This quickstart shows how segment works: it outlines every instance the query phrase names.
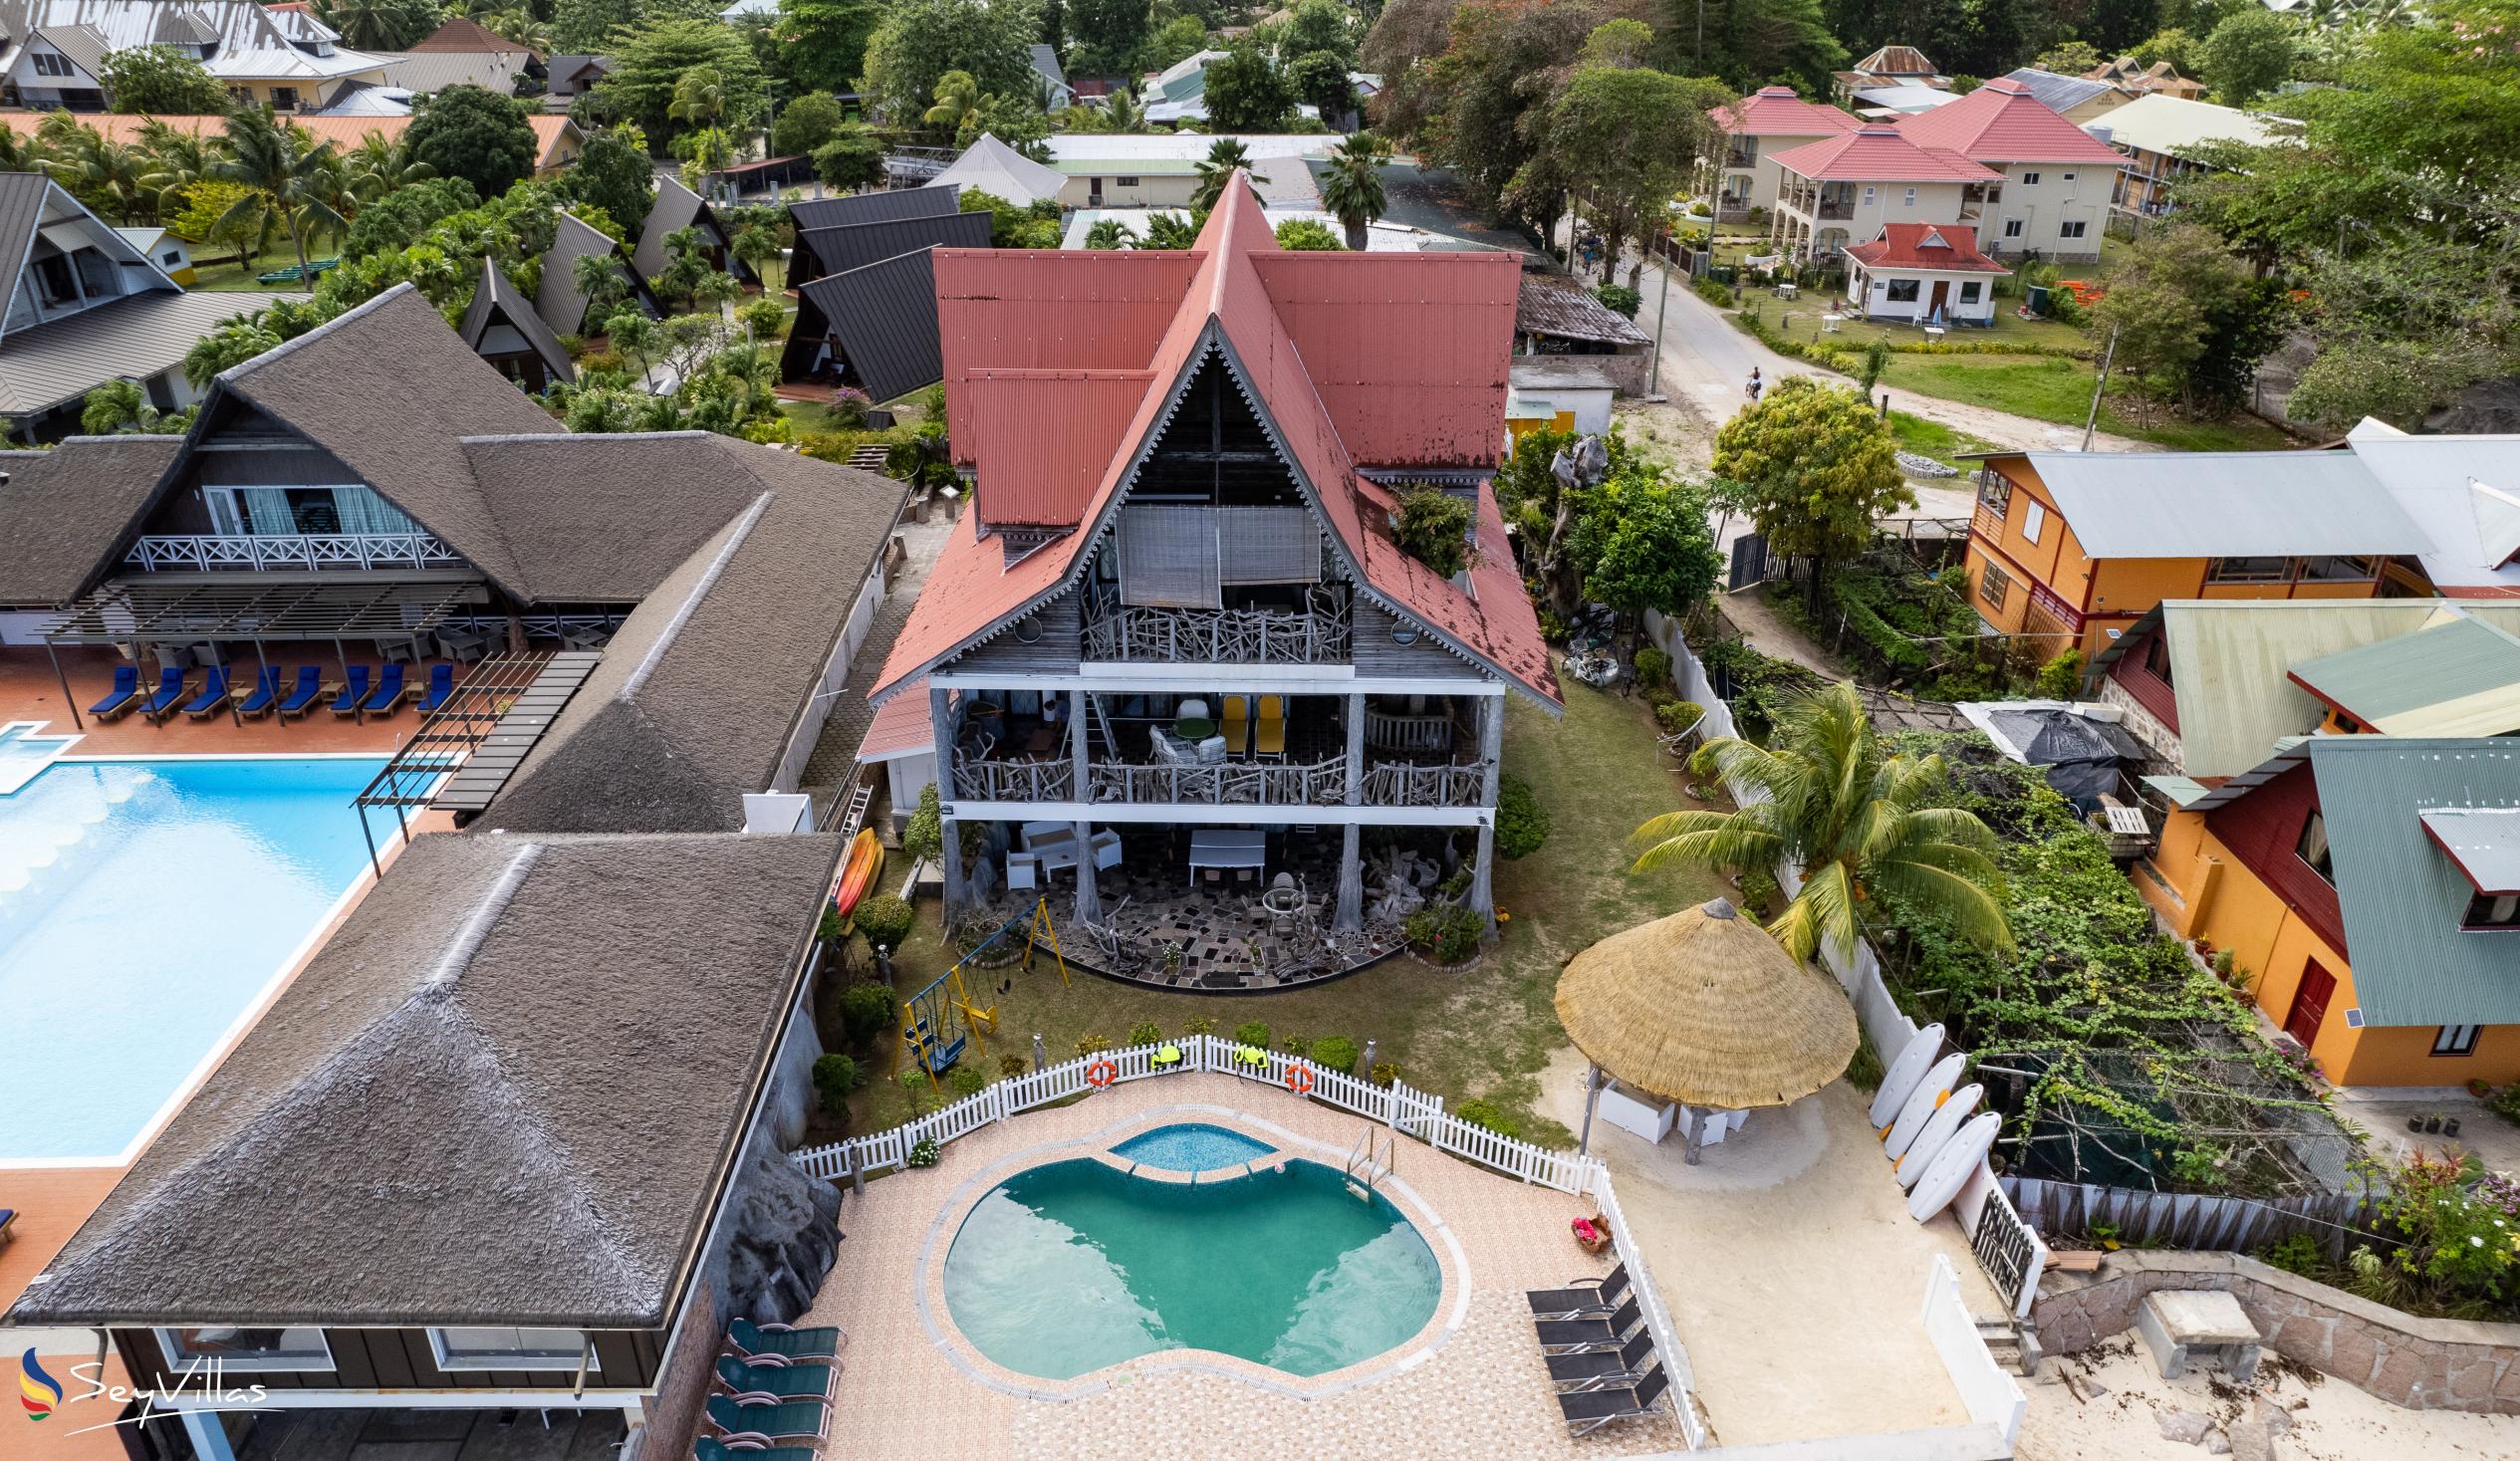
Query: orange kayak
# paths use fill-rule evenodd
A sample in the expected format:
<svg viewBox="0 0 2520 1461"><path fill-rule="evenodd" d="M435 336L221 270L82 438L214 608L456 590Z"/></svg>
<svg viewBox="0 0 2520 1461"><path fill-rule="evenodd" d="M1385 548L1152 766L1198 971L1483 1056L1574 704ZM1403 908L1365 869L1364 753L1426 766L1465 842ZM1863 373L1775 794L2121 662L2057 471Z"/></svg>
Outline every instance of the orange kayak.
<svg viewBox="0 0 2520 1461"><path fill-rule="evenodd" d="M852 918L855 909L873 886L881 871L884 858L884 851L873 829L861 831L853 844L834 893L834 904L845 923Z"/></svg>

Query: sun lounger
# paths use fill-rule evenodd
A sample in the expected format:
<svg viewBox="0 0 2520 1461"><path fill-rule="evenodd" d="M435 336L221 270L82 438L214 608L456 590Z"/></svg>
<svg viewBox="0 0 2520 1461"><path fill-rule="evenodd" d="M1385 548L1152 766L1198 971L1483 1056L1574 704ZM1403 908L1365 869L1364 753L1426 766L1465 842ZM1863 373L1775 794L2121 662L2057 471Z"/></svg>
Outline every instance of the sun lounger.
<svg viewBox="0 0 2520 1461"><path fill-rule="evenodd" d="M1578 1282L1564 1289L1527 1291L1527 1299L1535 1319L1566 1320L1609 1316L1630 1288L1626 1267L1622 1262L1603 1280Z"/></svg>
<svg viewBox="0 0 2520 1461"><path fill-rule="evenodd" d="M276 706L276 713L282 721L308 714L314 702L324 694L327 688L321 679L320 670L314 666L301 666L294 688Z"/></svg>
<svg viewBox="0 0 2520 1461"><path fill-rule="evenodd" d="M232 696L225 666L215 665L207 670L201 691L182 706L183 713L190 719L205 720L227 705Z"/></svg>
<svg viewBox="0 0 2520 1461"><path fill-rule="evenodd" d="M427 688L417 703L416 710L422 716L432 715L447 702L453 691L453 669L450 663L440 662L431 666Z"/></svg>
<svg viewBox="0 0 2520 1461"><path fill-rule="evenodd" d="M766 1444L784 1441L820 1442L828 1432L829 1407L821 1400L804 1400L773 1404L743 1404L725 1395L711 1395L704 1401L709 1422L731 1439L754 1439Z"/></svg>
<svg viewBox="0 0 2520 1461"><path fill-rule="evenodd" d="M141 714L153 723L162 723L172 715L185 694L185 678L182 669L170 666L162 669L158 689L137 707Z"/></svg>
<svg viewBox="0 0 2520 1461"><path fill-rule="evenodd" d="M101 721L109 721L128 712L140 698L136 665L125 665L116 667L112 691L103 699L89 707L89 714Z"/></svg>
<svg viewBox="0 0 2520 1461"><path fill-rule="evenodd" d="M348 668L349 683L331 703L331 710L338 717L348 717L357 714L370 693L371 685L371 671L367 665L355 665Z"/></svg>
<svg viewBox="0 0 2520 1461"><path fill-rule="evenodd" d="M367 714L391 716L404 699L416 694L416 688L406 685L405 664L395 662L384 665L378 683L362 707Z"/></svg>
<svg viewBox="0 0 2520 1461"><path fill-rule="evenodd" d="M1559 1395L1558 1400L1572 1436L1580 1437L1618 1420L1639 1418L1653 1412L1668 1384L1667 1372L1657 1366L1632 1389L1611 1389L1584 1391Z"/></svg>
<svg viewBox="0 0 2520 1461"><path fill-rule="evenodd" d="M1286 733L1284 697L1276 695L1264 695L1259 698L1258 717L1255 728L1254 753L1259 756L1284 758Z"/></svg>
<svg viewBox="0 0 2520 1461"><path fill-rule="evenodd" d="M15 1209L0 1209L0 1245L13 1240L11 1227L17 1215Z"/></svg>
<svg viewBox="0 0 2520 1461"><path fill-rule="evenodd" d="M1222 716L1219 727L1227 755L1237 756L1246 754L1249 743L1249 697L1242 695L1225 695L1222 700Z"/></svg>
<svg viewBox="0 0 2520 1461"><path fill-rule="evenodd" d="M1546 1352L1564 1352L1618 1348L1638 1322L1640 1312L1633 1294L1610 1318L1557 1321L1543 1320L1536 1324L1540 1342Z"/></svg>
<svg viewBox="0 0 2520 1461"><path fill-rule="evenodd" d="M257 718L271 711L280 699L282 670L278 667L265 665L259 671L255 688L237 705L237 715L246 718Z"/></svg>
<svg viewBox="0 0 2520 1461"><path fill-rule="evenodd" d="M796 1359L827 1359L836 1357L847 1342L847 1335L838 1327L803 1329L782 1325L755 1325L739 1317L729 1324L728 1339L733 1347L750 1363L784 1363Z"/></svg>
<svg viewBox="0 0 2520 1461"><path fill-rule="evenodd" d="M1641 1329L1617 1351L1601 1350L1545 1356L1551 1377L1564 1391L1631 1387L1643 1378L1645 1366L1655 1353L1650 1330Z"/></svg>
<svg viewBox="0 0 2520 1461"><path fill-rule="evenodd" d="M695 1461L819 1461L820 1451L812 1447L770 1447L753 1444L734 1445L714 1437L702 1436L695 1439L693 1453Z"/></svg>
<svg viewBox="0 0 2520 1461"><path fill-rule="evenodd" d="M748 1365L732 1355L721 1355L716 1362L716 1374L720 1384L740 1401L771 1403L800 1399L829 1400L835 1372L834 1366L826 1363Z"/></svg>

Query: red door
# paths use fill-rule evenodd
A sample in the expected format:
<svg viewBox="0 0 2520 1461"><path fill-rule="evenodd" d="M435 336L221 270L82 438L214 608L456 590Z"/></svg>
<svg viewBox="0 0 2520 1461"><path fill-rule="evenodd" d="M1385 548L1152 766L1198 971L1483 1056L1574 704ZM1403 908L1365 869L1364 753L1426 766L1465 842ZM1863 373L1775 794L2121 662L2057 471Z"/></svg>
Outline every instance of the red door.
<svg viewBox="0 0 2520 1461"><path fill-rule="evenodd" d="M2336 986L2336 978L2313 960L2306 967L2284 1026L2285 1032L2307 1051L2314 1045Z"/></svg>
<svg viewBox="0 0 2520 1461"><path fill-rule="evenodd" d="M1927 315L1928 319L1940 316L1946 307L1951 282L1944 280L1937 280L1933 283Z"/></svg>

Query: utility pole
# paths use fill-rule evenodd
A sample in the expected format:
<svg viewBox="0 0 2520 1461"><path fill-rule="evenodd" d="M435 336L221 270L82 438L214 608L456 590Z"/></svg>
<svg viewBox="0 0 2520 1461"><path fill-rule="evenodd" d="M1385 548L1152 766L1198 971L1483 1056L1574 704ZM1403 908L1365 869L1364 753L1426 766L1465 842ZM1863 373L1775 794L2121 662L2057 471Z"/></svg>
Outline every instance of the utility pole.
<svg viewBox="0 0 2520 1461"><path fill-rule="evenodd" d="M2110 370L2119 331L2114 325L2101 362L2080 450L2092 451L2097 419Z"/></svg>
<svg viewBox="0 0 2520 1461"><path fill-rule="evenodd" d="M1657 308L1657 319L1652 360L1649 369L1648 389L1646 395L1649 400L1659 398L1658 385L1658 370L1667 317L1668 295L1672 263L1668 258L1657 258L1657 265L1661 280Z"/></svg>

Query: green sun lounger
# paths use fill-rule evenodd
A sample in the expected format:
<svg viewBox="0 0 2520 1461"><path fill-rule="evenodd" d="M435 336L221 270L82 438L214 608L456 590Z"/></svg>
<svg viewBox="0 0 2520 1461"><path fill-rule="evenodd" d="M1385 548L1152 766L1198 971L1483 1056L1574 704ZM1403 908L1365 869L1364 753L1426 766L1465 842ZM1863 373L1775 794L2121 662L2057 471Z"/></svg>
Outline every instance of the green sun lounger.
<svg viewBox="0 0 2520 1461"><path fill-rule="evenodd" d="M725 1388L741 1400L767 1400L773 1402L796 1399L828 1400L834 1376L832 1365L819 1363L749 1365L731 1355L721 1355L716 1362L716 1374Z"/></svg>
<svg viewBox="0 0 2520 1461"><path fill-rule="evenodd" d="M771 1404L743 1404L727 1396L712 1395L704 1402L709 1422L730 1438L765 1442L820 1442L828 1432L829 1407L821 1400L802 1400Z"/></svg>
<svg viewBox="0 0 2520 1461"><path fill-rule="evenodd" d="M728 1341L748 1363L777 1363L789 1359L827 1359L836 1357L847 1341L845 1333L837 1327L801 1329L783 1325L758 1326L740 1317L729 1324Z"/></svg>
<svg viewBox="0 0 2520 1461"><path fill-rule="evenodd" d="M771 1447L749 1445L738 1447L713 1437L702 1436L695 1440L693 1450L694 1461L820 1461L820 1453L816 1448L803 1446Z"/></svg>

